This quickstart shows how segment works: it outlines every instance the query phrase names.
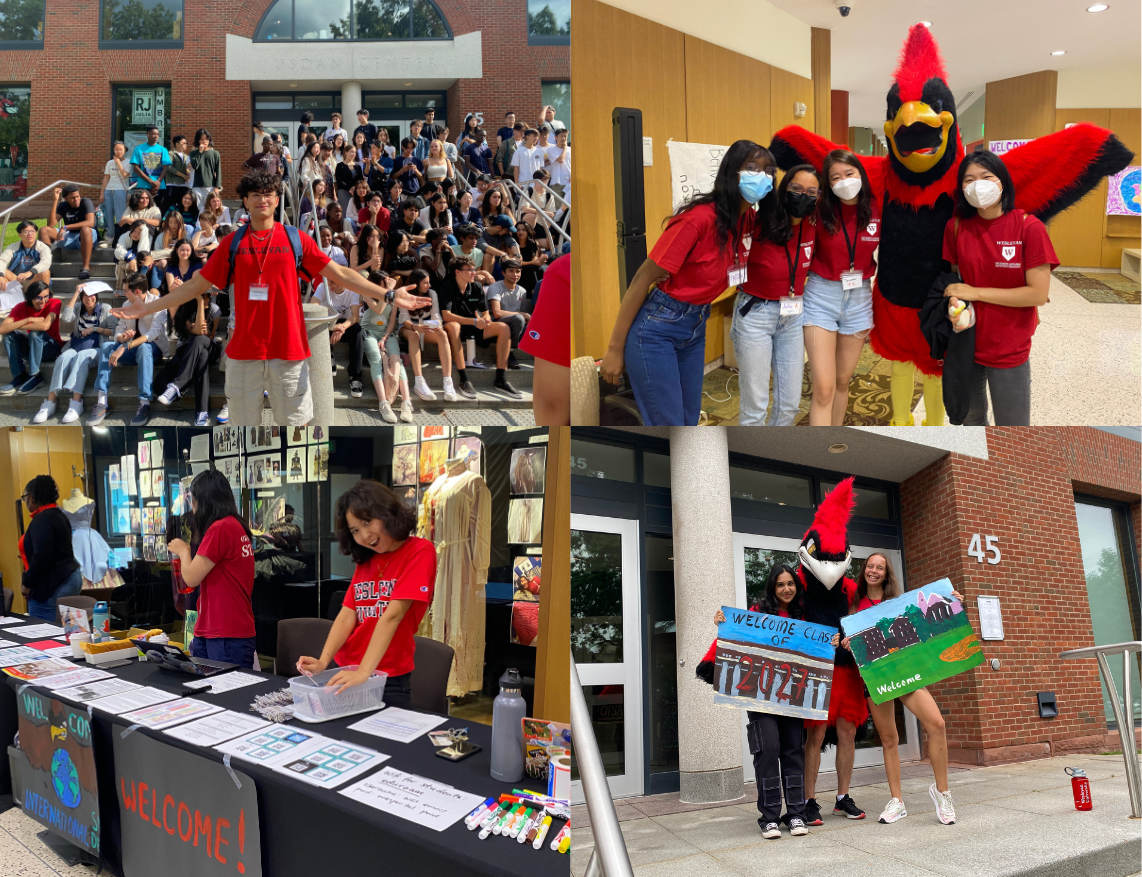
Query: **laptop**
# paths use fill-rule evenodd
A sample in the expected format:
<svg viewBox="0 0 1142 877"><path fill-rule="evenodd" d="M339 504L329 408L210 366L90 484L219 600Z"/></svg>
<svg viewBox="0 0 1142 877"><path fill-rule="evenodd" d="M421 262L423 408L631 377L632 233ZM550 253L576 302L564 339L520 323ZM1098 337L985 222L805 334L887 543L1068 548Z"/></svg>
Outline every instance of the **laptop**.
<svg viewBox="0 0 1142 877"><path fill-rule="evenodd" d="M169 643L154 643L141 639L132 639L131 642L144 652L148 661L156 664L163 669L187 674L199 677L207 677L235 669L239 665L193 657L177 646Z"/></svg>

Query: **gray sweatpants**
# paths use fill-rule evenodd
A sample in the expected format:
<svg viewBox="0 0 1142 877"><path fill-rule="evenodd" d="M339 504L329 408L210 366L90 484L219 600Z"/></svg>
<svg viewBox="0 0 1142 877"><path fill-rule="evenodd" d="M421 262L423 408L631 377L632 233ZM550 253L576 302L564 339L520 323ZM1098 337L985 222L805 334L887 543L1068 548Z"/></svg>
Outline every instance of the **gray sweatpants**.
<svg viewBox="0 0 1142 877"><path fill-rule="evenodd" d="M976 363L973 367L971 379L971 392L969 410L964 421L967 426L987 426L988 401L987 392L989 388L994 408L993 414L995 425L1029 426L1030 416L1031 382L1030 364L1029 359L1023 365L1008 369L988 367Z"/></svg>

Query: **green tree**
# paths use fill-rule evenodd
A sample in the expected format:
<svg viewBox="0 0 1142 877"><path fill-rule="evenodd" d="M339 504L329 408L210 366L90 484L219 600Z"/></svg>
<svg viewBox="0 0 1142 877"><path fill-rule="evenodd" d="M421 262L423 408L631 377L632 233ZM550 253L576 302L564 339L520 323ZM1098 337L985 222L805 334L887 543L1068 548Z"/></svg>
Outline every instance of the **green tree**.
<svg viewBox="0 0 1142 877"><path fill-rule="evenodd" d="M42 41L44 10L44 0L0 0L0 33L4 40L19 41Z"/></svg>
<svg viewBox="0 0 1142 877"><path fill-rule="evenodd" d="M858 636L850 637L850 648L855 661L860 666L865 666L868 662L868 656L866 644L862 636Z"/></svg>
<svg viewBox="0 0 1142 877"><path fill-rule="evenodd" d="M892 638L890 630L892 622L896 619L888 617L879 619L875 624L875 627L881 631L886 641L891 642Z"/></svg>
<svg viewBox="0 0 1142 877"><path fill-rule="evenodd" d="M158 3L148 10L140 0L104 0L104 40L167 40L181 38L180 17L174 9L162 3Z"/></svg>
<svg viewBox="0 0 1142 877"><path fill-rule="evenodd" d="M434 6L427 0L412 0L412 25L414 38L444 38L448 36L447 27Z"/></svg>
<svg viewBox="0 0 1142 877"><path fill-rule="evenodd" d="M556 15L549 5L545 5L540 11L534 14L529 11L528 15L529 21L529 32L534 35L547 36L554 36L561 35Z"/></svg>
<svg viewBox="0 0 1142 877"><path fill-rule="evenodd" d="M915 629L919 638L920 642L924 642L931 638L932 633L928 624L922 613L917 605L913 604L908 606L905 610L904 617L910 621Z"/></svg>
<svg viewBox="0 0 1142 877"><path fill-rule="evenodd" d="M621 539L618 535L572 530L571 535L571 586L572 648L577 661L590 662L596 654L608 645L616 645L619 650L616 658L621 661L622 626L622 585L621 578L622 562Z"/></svg>
<svg viewBox="0 0 1142 877"><path fill-rule="evenodd" d="M7 114L6 118L0 118L0 157L6 158L10 157L9 147L16 146L19 150L16 166L26 166L30 115L30 96L22 90L7 92L0 92L0 98L13 101L14 105L4 107Z"/></svg>

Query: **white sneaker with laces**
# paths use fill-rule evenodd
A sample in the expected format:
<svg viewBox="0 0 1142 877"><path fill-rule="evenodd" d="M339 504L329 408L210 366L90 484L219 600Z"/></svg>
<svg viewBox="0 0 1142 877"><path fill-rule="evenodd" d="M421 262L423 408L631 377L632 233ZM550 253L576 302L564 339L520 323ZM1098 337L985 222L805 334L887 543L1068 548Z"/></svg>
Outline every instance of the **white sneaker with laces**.
<svg viewBox="0 0 1142 877"><path fill-rule="evenodd" d="M379 411L384 422L389 423L397 423L397 417L392 408L390 403L386 400L382 399L379 405Z"/></svg>
<svg viewBox="0 0 1142 877"><path fill-rule="evenodd" d="M809 834L808 829L803 819L796 817L791 817L789 821L790 833L793 836L803 836Z"/></svg>
<svg viewBox="0 0 1142 877"><path fill-rule="evenodd" d="M762 834L764 839L777 839L781 837L781 833L779 823L775 822L770 822L765 824Z"/></svg>
<svg viewBox="0 0 1142 877"><path fill-rule="evenodd" d="M82 400L78 400L72 399L69 403L68 409L64 414L61 421L64 424L70 424L78 421L84 410L84 405Z"/></svg>
<svg viewBox="0 0 1142 877"><path fill-rule="evenodd" d="M158 397L158 401L165 406L169 406L180 396L180 392L177 386L173 383L169 383L163 393Z"/></svg>
<svg viewBox="0 0 1142 877"><path fill-rule="evenodd" d="M414 381L413 392L420 398L427 401L434 401L436 397L427 384L422 376L417 376Z"/></svg>
<svg viewBox="0 0 1142 877"><path fill-rule="evenodd" d="M34 416L32 422L35 424L43 424L51 415L55 413L57 406L56 402L49 400L45 400L42 404L40 408Z"/></svg>
<svg viewBox="0 0 1142 877"><path fill-rule="evenodd" d="M935 804L937 816L940 822L944 824L955 824L955 818L954 805L949 791L942 792L938 791L935 782L929 787L929 792Z"/></svg>
<svg viewBox="0 0 1142 877"><path fill-rule="evenodd" d="M894 797L890 801L886 806L879 818L879 822L883 824L891 824L907 816L907 812L903 801Z"/></svg>
<svg viewBox="0 0 1142 877"><path fill-rule="evenodd" d="M454 402L459 401L459 396L456 394L451 377L445 377L443 380L443 393L445 401Z"/></svg>
<svg viewBox="0 0 1142 877"><path fill-rule="evenodd" d="M400 410L399 418L402 422L407 423L413 422L413 407L410 399L403 399Z"/></svg>

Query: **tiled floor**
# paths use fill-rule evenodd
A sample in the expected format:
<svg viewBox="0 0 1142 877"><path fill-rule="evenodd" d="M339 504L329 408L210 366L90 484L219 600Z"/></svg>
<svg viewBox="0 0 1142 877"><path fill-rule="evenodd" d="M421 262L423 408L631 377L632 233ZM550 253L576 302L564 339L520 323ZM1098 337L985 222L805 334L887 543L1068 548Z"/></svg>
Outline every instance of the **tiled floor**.
<svg viewBox="0 0 1142 877"><path fill-rule="evenodd" d="M45 830L22 812L17 806L0 814L0 877L54 877L60 875L94 877L97 868L83 865L70 867L37 836Z"/></svg>

